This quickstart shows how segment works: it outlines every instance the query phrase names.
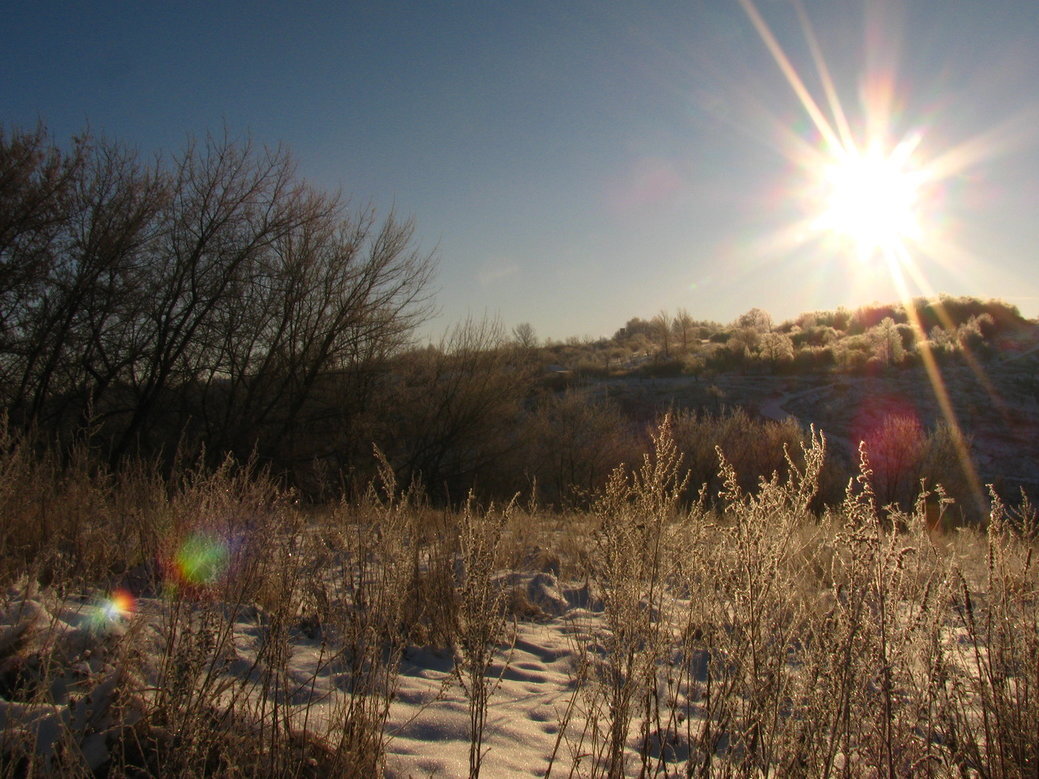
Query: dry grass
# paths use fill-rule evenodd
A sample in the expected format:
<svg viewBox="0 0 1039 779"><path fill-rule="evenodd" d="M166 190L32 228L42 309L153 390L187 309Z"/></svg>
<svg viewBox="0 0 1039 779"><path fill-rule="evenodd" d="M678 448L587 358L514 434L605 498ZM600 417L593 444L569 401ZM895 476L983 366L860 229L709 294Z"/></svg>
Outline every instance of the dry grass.
<svg viewBox="0 0 1039 779"><path fill-rule="evenodd" d="M1039 768L1039 579L1035 570L1035 509L1007 507L994 493L987 527L942 535L935 515L946 506L942 491L920 497L911 511L878 508L866 456L842 503L817 517L811 510L826 446L818 434L776 475L747 490L723 454L720 461L720 505L688 504L682 459L665 420L638 470L617 469L589 514L546 515L533 505L481 510L473 500L458 514L436 511L396 484L384 461L380 482L363 501L306 512L260 471L228 462L215 471L195 470L165 481L144 465L116 475L94 465L86 451L62 462L9 435L0 446L0 537L4 592L0 604L0 776L215 776L376 775L385 770L387 719L407 646L442 646L470 703L470 776L481 771L483 729L494 702L496 660L508 666L509 617L546 618L535 607L510 599L504 569L528 568L587 583L591 620L574 633L571 696L559 712L558 739L548 772L585 776L1034 776ZM105 605L117 587L134 591L133 614ZM317 658L303 676L291 659L301 645Z"/></svg>

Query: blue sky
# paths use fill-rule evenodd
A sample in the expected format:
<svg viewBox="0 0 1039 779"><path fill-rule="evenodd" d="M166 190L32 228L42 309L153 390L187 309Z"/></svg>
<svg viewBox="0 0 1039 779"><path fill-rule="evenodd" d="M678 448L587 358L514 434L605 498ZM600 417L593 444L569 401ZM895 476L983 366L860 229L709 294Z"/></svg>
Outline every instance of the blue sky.
<svg viewBox="0 0 1039 779"><path fill-rule="evenodd" d="M85 128L149 152L179 150L190 136L223 131L290 148L304 177L322 189L341 190L355 203L415 218L417 244L438 254L437 317L425 330L432 338L469 314L498 316L507 327L526 321L547 338L609 335L631 318L684 308L697 318L728 321L752 307L765 308L779 321L803 311L897 299L899 292L884 261L860 261L837 239L795 227L813 218L802 193L813 172L792 149L819 146L821 136L739 0L675 2L336 2L40 2L8 9L0 34L0 120L7 129L45 124L61 142ZM925 241L911 247L909 290L1005 298L1031 317L1039 315L1039 217L1039 11L1030 1L920 0L895 3L801 0L850 125L859 135L878 84L891 88L885 120L890 138L919 137L918 157L954 161L929 190ZM760 0L753 5L824 114L833 119L794 4L781 0Z"/></svg>

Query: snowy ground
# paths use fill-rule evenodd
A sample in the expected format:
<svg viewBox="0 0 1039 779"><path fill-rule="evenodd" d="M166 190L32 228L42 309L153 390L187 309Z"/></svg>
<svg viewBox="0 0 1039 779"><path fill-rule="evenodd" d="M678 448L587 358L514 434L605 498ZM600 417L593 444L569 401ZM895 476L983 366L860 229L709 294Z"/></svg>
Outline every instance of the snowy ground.
<svg viewBox="0 0 1039 779"><path fill-rule="evenodd" d="M491 676L501 680L492 698L484 744L484 767L488 776L544 776L559 733L559 725L571 694L570 679L572 657L569 633L573 628L570 616L543 623L518 623L515 644L491 669ZM420 776L464 776L468 775L469 739L469 716L465 697L450 670L450 658L441 652L415 649L406 653L397 697L389 720L388 775L397 777ZM570 767L565 752L556 761Z"/></svg>
<svg viewBox="0 0 1039 779"><path fill-rule="evenodd" d="M37 658L45 656L65 672L53 677L39 702L0 699L0 723L4 744L32 743L37 754L50 755L71 732L92 769L104 764L115 728L115 690L126 683L148 690L158 674L170 605L161 599L73 598L62 600L24 584L7 592L6 607L0 611L0 656L5 656L2 693L17 699L12 679L28 670ZM587 635L598 628L600 613L583 607L590 605L586 586L562 586L551 573L510 574L509 582L524 593L527 603L540 611L540 620L512 622L507 630L508 640L488 669L492 692L484 740L484 776L545 776L554 752L556 772L569 771L573 761L567 746L575 734L560 738L560 724L573 694L575 634ZM467 702L449 650L415 646L404 649L394 698L387 721L387 776L468 776L470 734ZM293 719L317 733L333 729L348 690L345 675L334 659L334 652L322 638L293 628L285 666L283 702L293 709ZM214 688L242 695L259 695L262 682L256 660L266 630L256 608L242 608L233 613L233 656L226 656ZM128 680L121 649L130 646L143 656L134 670L142 677ZM570 722L570 731L582 725L579 713Z"/></svg>

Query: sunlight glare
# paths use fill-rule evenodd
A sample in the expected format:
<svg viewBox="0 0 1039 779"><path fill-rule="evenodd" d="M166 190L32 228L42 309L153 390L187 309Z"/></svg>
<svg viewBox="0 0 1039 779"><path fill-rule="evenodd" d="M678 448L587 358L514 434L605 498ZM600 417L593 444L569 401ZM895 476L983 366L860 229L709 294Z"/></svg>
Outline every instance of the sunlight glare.
<svg viewBox="0 0 1039 779"><path fill-rule="evenodd" d="M891 146L888 139L894 134L893 79L881 71L863 73L861 92L865 117L864 144L860 146L837 93L811 25L800 0L792 0L826 97L832 120L827 118L752 0L738 0L818 134L816 146L781 127L781 137L792 140L790 157L807 177L806 221L779 234L802 235L808 240L831 236L850 246L863 269L878 259L887 271L906 310L921 347L920 357L942 414L953 434L957 457L978 506L985 506L985 497L950 396L914 306L906 276L927 296L935 294L914 258L914 254L937 255L936 249L949 248L930 221L941 185L994 151L996 137L977 137L923 162L915 158L921 135L912 132ZM971 368L985 381L980 365L970 361Z"/></svg>
<svg viewBox="0 0 1039 779"><path fill-rule="evenodd" d="M842 148L821 166L818 172L821 214L815 225L818 230L832 232L849 241L860 260L868 260L878 251L889 251L910 241L915 242L921 240L921 221L920 208L922 175L913 165L911 153L916 143L916 138L901 142L890 154L877 142L863 150Z"/></svg>

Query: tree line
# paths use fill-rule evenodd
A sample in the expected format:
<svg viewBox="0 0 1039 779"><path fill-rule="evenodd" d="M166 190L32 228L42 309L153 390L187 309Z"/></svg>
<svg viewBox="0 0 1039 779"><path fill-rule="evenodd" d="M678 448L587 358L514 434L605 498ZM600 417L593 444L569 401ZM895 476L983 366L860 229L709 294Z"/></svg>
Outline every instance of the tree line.
<svg viewBox="0 0 1039 779"><path fill-rule="evenodd" d="M636 373L649 376L701 375L715 373L792 373L872 372L918 365L925 350L937 360L983 359L997 352L999 336L1026 328L1029 324L1016 307L1004 301L945 296L917 298L899 304L862 306L858 309L810 312L777 324L766 311L754 307L727 324L693 318L687 310L663 311L647 319L632 317L609 338L569 340L539 344L544 361L591 377ZM516 340L539 346L526 322Z"/></svg>
<svg viewBox="0 0 1039 779"><path fill-rule="evenodd" d="M222 136L191 142L178 154L147 160L123 145L82 135L62 149L45 130L4 132L0 127L0 404L10 423L60 443L89 428L112 460L184 446L240 454L290 452L317 399L334 375L340 421L347 423L365 407L375 370L408 342L414 327L430 313L429 287L435 258L414 248L413 225L391 214L380 221L372 209L350 209L340 196L319 192L302 180L288 152Z"/></svg>
<svg viewBox="0 0 1039 779"><path fill-rule="evenodd" d="M178 153L149 160L119 144L83 135L63 149L42 129L9 133L0 128L0 408L7 425L58 451L87 440L95 455L115 465L143 456L165 463L257 459L315 499L363 490L374 472L373 444L387 457L400 483L419 486L437 503L461 502L471 488L489 500L530 493L556 505L577 505L600 488L616 464L636 462L662 409L632 407L581 381L582 375L829 369L911 364L923 338L932 352L981 351L995 335L1024 322L1014 308L998 301L946 299L855 311L816 312L776 326L766 312L754 308L728 325L693 319L686 311L630 321L609 340L542 344L529 324L507 333L496 321L462 321L438 344L416 347L415 328L431 314L435 257L416 249L412 222L351 207L340 196L319 192L300 178L288 152L223 136L190 143ZM761 440L776 439L797 451L806 431L724 408L679 413L674 429L698 485L716 478L715 444L720 444L752 483L786 464L759 456ZM914 453L947 450L915 429L895 436ZM835 496L844 480L833 478Z"/></svg>

